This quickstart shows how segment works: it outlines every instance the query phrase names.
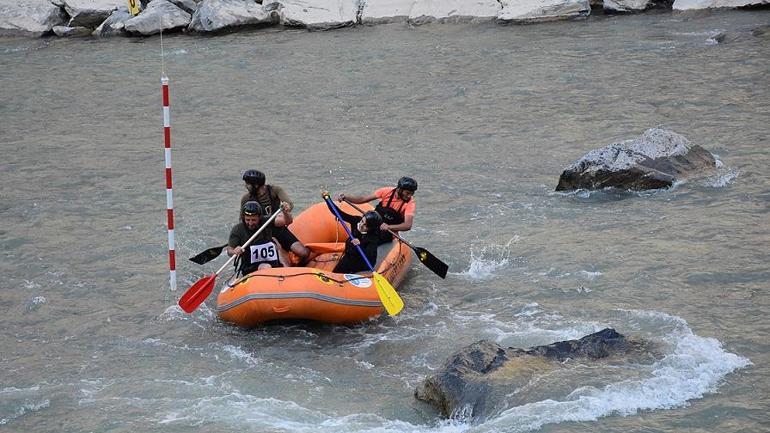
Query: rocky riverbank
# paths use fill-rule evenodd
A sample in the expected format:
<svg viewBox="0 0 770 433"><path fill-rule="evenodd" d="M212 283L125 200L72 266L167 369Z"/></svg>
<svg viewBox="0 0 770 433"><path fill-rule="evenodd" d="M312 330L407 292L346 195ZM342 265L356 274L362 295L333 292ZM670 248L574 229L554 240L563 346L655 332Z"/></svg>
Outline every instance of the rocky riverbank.
<svg viewBox="0 0 770 433"><path fill-rule="evenodd" d="M463 22L494 21L500 23L531 23L559 20L580 19L596 13L639 13L651 10L689 11L702 9L770 7L770 0L642 0L366 0L151 0L140 5L141 12L135 16L129 13L128 0L0 0L0 35L49 36L143 36L166 32L213 33L251 27L285 26L321 30L350 26L404 21L417 25L428 22Z"/></svg>

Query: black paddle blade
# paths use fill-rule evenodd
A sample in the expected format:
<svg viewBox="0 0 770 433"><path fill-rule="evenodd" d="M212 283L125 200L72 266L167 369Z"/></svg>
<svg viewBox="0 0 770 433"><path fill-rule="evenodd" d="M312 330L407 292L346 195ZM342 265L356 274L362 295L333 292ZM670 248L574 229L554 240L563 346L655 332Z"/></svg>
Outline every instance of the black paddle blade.
<svg viewBox="0 0 770 433"><path fill-rule="evenodd" d="M189 258L189 260L200 265L202 265L214 259L220 255L222 251L227 245L222 246L210 248L204 251L193 257Z"/></svg>
<svg viewBox="0 0 770 433"><path fill-rule="evenodd" d="M448 271L448 265L436 257L427 250L423 248L419 247L414 247L415 252L416 252L419 259L423 264L437 275L443 279L445 279Z"/></svg>

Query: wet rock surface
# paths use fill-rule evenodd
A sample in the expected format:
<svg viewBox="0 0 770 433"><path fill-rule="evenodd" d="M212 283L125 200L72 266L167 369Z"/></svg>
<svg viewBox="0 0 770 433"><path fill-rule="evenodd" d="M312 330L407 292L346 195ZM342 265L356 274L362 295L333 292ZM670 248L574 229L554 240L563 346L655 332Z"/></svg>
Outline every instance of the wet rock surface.
<svg viewBox="0 0 770 433"><path fill-rule="evenodd" d="M609 188L638 191L671 187L677 180L695 176L712 174L716 168L716 160L712 154L700 146L693 144L682 135L660 128L653 128L644 132L640 138L613 144L591 151L564 170L560 177L556 191L566 191L580 189L591 190Z"/></svg>
<svg viewBox="0 0 770 433"><path fill-rule="evenodd" d="M630 359L650 361L659 356L650 342L626 338L612 329L607 328L577 340L563 341L527 349L515 348L504 348L493 342L482 340L472 344L451 355L443 368L436 374L425 379L416 389L414 394L417 399L428 403L437 409L444 417L464 421L478 422L512 405L524 404L532 399L549 398L549 390L542 387L533 389L531 385L539 377L570 368L575 363L595 363L599 366L601 361L623 362Z"/></svg>

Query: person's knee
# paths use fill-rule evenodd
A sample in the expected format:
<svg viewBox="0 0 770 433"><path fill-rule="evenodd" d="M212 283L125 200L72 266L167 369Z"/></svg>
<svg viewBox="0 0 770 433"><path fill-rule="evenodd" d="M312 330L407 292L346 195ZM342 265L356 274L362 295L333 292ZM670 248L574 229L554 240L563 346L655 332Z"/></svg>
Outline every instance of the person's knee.
<svg viewBox="0 0 770 433"><path fill-rule="evenodd" d="M258 266L258 270L269 269L267 268L272 268L272 265L268 263L263 263Z"/></svg>

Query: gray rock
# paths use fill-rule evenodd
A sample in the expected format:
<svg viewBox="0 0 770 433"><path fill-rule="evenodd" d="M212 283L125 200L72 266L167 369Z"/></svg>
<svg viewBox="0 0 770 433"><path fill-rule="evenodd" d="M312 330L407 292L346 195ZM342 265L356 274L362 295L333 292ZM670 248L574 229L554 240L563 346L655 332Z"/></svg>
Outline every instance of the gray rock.
<svg viewBox="0 0 770 433"><path fill-rule="evenodd" d="M193 15L189 27L190 30L200 32L213 32L228 28L252 25L268 24L272 23L272 19L271 14L263 9L262 5L256 3L252 0L204 0Z"/></svg>
<svg viewBox="0 0 770 433"><path fill-rule="evenodd" d="M633 362L648 361L660 356L650 342L630 340L609 328L576 340L564 341L528 349L509 348L505 349L493 342L482 340L462 349L451 356L441 371L425 379L415 390L415 397L432 405L445 417L461 421L483 421L486 417L504 409L511 404L526 404L529 387L534 379L551 374L557 370L570 368L568 360L596 362L600 360L617 362L621 360L635 358Z"/></svg>
<svg viewBox="0 0 770 433"><path fill-rule="evenodd" d="M185 28L191 23L191 15L166 0L153 0L143 12L137 16L125 21L124 28L128 33L144 35L150 35L160 33L161 27L164 31L176 29Z"/></svg>
<svg viewBox="0 0 770 433"><path fill-rule="evenodd" d="M357 23L358 7L358 0L263 0L264 7L276 7L271 5L279 2L280 23L287 26L302 27L312 30L326 30L353 25Z"/></svg>
<svg viewBox="0 0 770 433"><path fill-rule="evenodd" d="M126 35L125 26L125 22L133 18L126 7L121 7L112 13L91 35L99 37L118 36Z"/></svg>
<svg viewBox="0 0 770 433"><path fill-rule="evenodd" d="M0 0L0 35L14 35L41 36L51 31L54 26L63 25L66 21L66 15L60 7L45 0Z"/></svg>
<svg viewBox="0 0 770 433"><path fill-rule="evenodd" d="M686 138L673 132L658 128L646 130L640 138L609 145L590 152L564 170L560 177L556 191L563 191L579 189L601 189L610 187L625 190L636 191L671 187L676 180L703 174L709 174L717 168L714 156L700 146L691 144Z"/></svg>
<svg viewBox="0 0 770 433"><path fill-rule="evenodd" d="M497 17L501 10L501 4L496 0L444 0L440 1L428 0L415 0L409 16L409 21L414 24L421 24L429 22L471 22L492 21Z"/></svg>
<svg viewBox="0 0 770 433"><path fill-rule="evenodd" d="M605 12L612 13L624 13L641 12L654 6L653 0L603 0L603 8Z"/></svg>
<svg viewBox="0 0 770 433"><path fill-rule="evenodd" d="M196 11L198 7L198 3L193 0L169 0L170 2L186 12L192 14Z"/></svg>
<svg viewBox="0 0 770 433"><path fill-rule="evenodd" d="M750 6L761 6L770 4L770 0L675 0L672 7L673 10L678 10L682 11L689 10L707 9L726 8L736 8Z"/></svg>
<svg viewBox="0 0 770 433"><path fill-rule="evenodd" d="M126 0L64 0L64 8L71 18L68 24L71 27L88 27L92 29L97 27L118 8L126 5Z"/></svg>
<svg viewBox="0 0 770 433"><path fill-rule="evenodd" d="M79 27L59 26L54 26L52 30L53 30L54 34L60 37L82 37L91 36L92 30L88 28L80 26Z"/></svg>
<svg viewBox="0 0 770 433"><path fill-rule="evenodd" d="M589 0L500 0L502 5L502 9L497 19L502 22L528 23L573 19L586 17L590 14L591 9Z"/></svg>

